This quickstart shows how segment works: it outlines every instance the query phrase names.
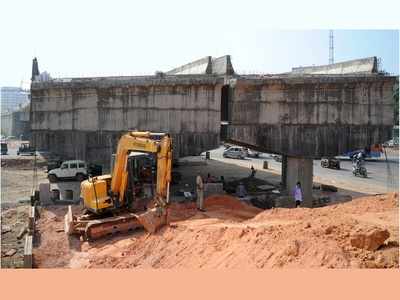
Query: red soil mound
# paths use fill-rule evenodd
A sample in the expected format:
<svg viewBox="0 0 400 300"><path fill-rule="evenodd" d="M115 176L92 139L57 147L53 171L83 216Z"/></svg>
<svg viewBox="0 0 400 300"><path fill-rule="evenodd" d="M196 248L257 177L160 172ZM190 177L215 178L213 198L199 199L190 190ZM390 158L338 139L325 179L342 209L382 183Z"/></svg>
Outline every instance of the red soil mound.
<svg viewBox="0 0 400 300"><path fill-rule="evenodd" d="M222 207L225 209L240 210L244 210L250 212L258 213L262 211L261 209L255 207L242 202L238 198L228 195L213 195L211 196L206 198L204 202L205 209L206 208L219 206L217 207Z"/></svg>
<svg viewBox="0 0 400 300"><path fill-rule="evenodd" d="M170 216L174 222L152 235L142 231L126 236L119 236L90 243L84 242L81 249L71 253L72 258L67 257L69 267L103 268L276 268L399 268L399 229L398 194L389 194L361 198L347 203L314 209L301 208L295 209L275 209L263 211L245 204L231 196L213 196L205 200L205 212L198 212L194 203L171 205ZM368 251L365 242L375 230L387 230L389 237L384 241L380 238L381 245L374 251ZM59 245L66 246L59 241L51 246L44 240L48 249L47 256L63 253L54 249ZM354 243L356 237L364 243ZM46 259L42 253L41 259Z"/></svg>

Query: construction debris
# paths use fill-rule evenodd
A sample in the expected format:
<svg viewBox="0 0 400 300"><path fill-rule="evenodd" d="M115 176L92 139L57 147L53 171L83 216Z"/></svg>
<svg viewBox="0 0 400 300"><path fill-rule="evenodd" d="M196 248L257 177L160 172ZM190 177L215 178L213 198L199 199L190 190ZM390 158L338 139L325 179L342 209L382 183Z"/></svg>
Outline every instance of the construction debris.
<svg viewBox="0 0 400 300"><path fill-rule="evenodd" d="M4 234L8 232L11 232L12 231L11 227L6 225L2 225L1 229L1 233Z"/></svg>
<svg viewBox="0 0 400 300"><path fill-rule="evenodd" d="M337 192L338 190L336 186L324 184L322 184L321 183L320 188L322 191Z"/></svg>
<svg viewBox="0 0 400 300"><path fill-rule="evenodd" d="M17 239L20 240L28 231L28 226L24 226L20 231L17 236Z"/></svg>
<svg viewBox="0 0 400 300"><path fill-rule="evenodd" d="M12 249L8 250L8 251L4 253L4 257L10 257L14 255L17 251L16 249Z"/></svg>
<svg viewBox="0 0 400 300"><path fill-rule="evenodd" d="M2 225L1 244L2 255L1 264L1 268L16 268L23 267L23 258L24 244L21 240L23 236L20 237L21 232L26 230L28 223L29 206L25 205L21 205L12 208L2 209L1 218Z"/></svg>

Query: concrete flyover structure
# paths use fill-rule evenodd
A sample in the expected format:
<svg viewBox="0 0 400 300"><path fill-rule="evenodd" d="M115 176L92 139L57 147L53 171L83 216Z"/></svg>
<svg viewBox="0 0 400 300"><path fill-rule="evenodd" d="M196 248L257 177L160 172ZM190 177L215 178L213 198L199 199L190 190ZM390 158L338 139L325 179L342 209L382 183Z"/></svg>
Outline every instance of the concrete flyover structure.
<svg viewBox="0 0 400 300"><path fill-rule="evenodd" d="M292 68L292 74L297 74L301 75L308 74L331 74L335 75L342 74L365 74L378 73L378 63L376 57L369 57L367 58L359 59L342 62L326 65L316 66L302 67Z"/></svg>
<svg viewBox="0 0 400 300"><path fill-rule="evenodd" d="M307 206L311 205L313 166L313 159L325 156L336 156L351 150L362 149L376 143L381 143L390 139L393 126L393 92L397 78L376 73L373 67L370 73L349 73L351 66L347 65L345 73L341 66L331 65L330 70L342 70L343 74L327 74L312 75L296 72L279 75L261 76L237 76L229 82L234 91L228 102L228 131L227 136L230 141L272 153L282 154L282 182L288 191L292 191L297 181L301 181ZM356 60L353 70L368 69ZM375 63L367 60L367 64Z"/></svg>
<svg viewBox="0 0 400 300"><path fill-rule="evenodd" d="M169 132L173 137L175 157L197 155L205 150L217 147L219 142L220 85L221 79L212 75L200 75L164 76L160 74L157 76L137 77L78 78L70 79L52 80L48 82L34 82L31 89L32 97L32 140L37 148L50 150L66 158L80 158L103 164L106 168L110 160L111 154L115 152L118 140L121 134L128 130L149 130L155 132Z"/></svg>
<svg viewBox="0 0 400 300"><path fill-rule="evenodd" d="M378 73L375 57L325 66L293 68L292 72L275 75L239 75L235 73L229 55L217 58L206 57L166 72L149 76L33 80L31 87L31 117L32 141L37 148L55 152L65 158L78 158L100 163L107 168L119 136L125 131L135 129L172 133L175 157L194 155L218 147L221 138L267 152L283 154L282 183L290 191L298 180L302 183L306 205L311 205L312 171L312 159L324 156L332 156L390 139L393 122L393 104L392 95L397 78Z"/></svg>
<svg viewBox="0 0 400 300"><path fill-rule="evenodd" d="M295 77L289 76L252 77L248 76L240 76L235 79L233 96L229 103L229 126L228 137L233 140L262 148L268 152L307 158L319 158L323 156L335 156L349 151L385 141L390 138L393 122L393 86L396 78L385 76L347 76L320 75Z"/></svg>
<svg viewBox="0 0 400 300"><path fill-rule="evenodd" d="M172 75L205 74L213 74L225 76L226 75L234 75L234 70L231 62L230 55L226 55L221 57L215 58L210 57L212 56L207 56L203 58L184 65L176 68L165 73L168 75Z"/></svg>

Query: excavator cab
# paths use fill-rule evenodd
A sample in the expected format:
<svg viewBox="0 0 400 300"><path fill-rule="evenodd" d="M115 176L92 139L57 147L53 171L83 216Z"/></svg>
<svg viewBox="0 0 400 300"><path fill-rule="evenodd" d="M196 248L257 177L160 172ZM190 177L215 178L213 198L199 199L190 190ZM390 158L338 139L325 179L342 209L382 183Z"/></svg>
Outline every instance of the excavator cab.
<svg viewBox="0 0 400 300"><path fill-rule="evenodd" d="M128 155L127 168L128 177L125 198L126 205L132 210L137 211L143 211L147 209L149 203L155 196L156 182L157 176L155 159L152 154L134 151Z"/></svg>

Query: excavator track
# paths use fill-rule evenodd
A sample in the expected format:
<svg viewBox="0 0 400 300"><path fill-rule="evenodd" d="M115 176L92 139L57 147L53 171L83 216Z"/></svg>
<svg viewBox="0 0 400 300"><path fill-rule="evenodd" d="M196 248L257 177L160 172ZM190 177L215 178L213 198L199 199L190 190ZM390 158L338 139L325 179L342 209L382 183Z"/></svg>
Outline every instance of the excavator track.
<svg viewBox="0 0 400 300"><path fill-rule="evenodd" d="M87 240L93 240L98 239L105 236L110 236L122 233L130 232L143 227L144 226L140 224L136 215L131 213L126 213L128 214L120 215L115 217L111 217L93 220L87 222L84 232L84 236L85 236Z"/></svg>
<svg viewBox="0 0 400 300"><path fill-rule="evenodd" d="M132 232L137 229L145 228L148 232L153 233L159 228L167 223L167 216L166 211L153 208L141 213L137 214L129 212L122 213L116 216L94 219L95 215L84 215L80 217L77 217L72 214L71 206L68 207L68 212L65 217L65 225L64 230L68 235L77 234L84 236L86 240L95 240L106 236L110 236L122 233Z"/></svg>

